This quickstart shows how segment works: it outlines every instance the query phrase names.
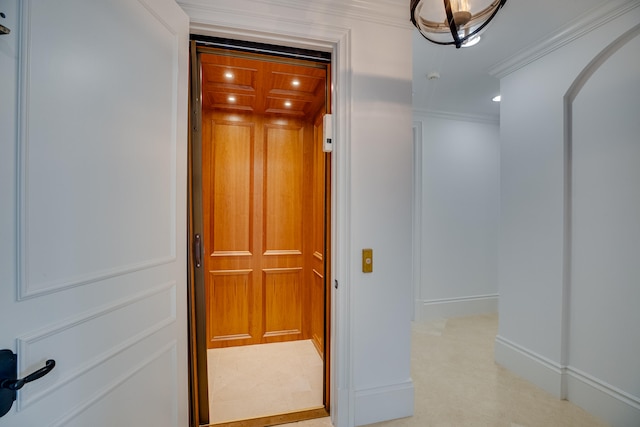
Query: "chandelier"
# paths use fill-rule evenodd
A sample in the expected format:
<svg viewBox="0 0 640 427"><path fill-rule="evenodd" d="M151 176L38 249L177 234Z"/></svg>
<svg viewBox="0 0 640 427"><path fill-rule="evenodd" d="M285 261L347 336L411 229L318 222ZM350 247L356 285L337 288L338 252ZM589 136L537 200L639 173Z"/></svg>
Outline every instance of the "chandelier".
<svg viewBox="0 0 640 427"><path fill-rule="evenodd" d="M440 45L455 45L457 49L474 39L485 27L505 4L507 0L443 0L443 4L437 0L411 0L410 6L411 20L414 25L427 40Z"/></svg>

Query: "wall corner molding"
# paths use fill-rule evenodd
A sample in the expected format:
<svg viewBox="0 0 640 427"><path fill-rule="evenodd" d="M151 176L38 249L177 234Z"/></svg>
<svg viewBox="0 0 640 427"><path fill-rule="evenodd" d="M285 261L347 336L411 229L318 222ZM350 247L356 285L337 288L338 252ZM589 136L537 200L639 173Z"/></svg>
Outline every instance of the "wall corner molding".
<svg viewBox="0 0 640 427"><path fill-rule="evenodd" d="M412 320L416 320L420 309L419 301L421 300L422 266L421 260L422 256L422 186L423 174L422 170L423 160L423 122L418 120L414 120L412 125L413 135L413 180L412 217L413 231L412 241L413 255L412 261L413 281L413 297L414 303L412 309Z"/></svg>
<svg viewBox="0 0 640 427"><path fill-rule="evenodd" d="M489 74L500 79L539 59L564 46L618 17L623 15L640 6L640 2L636 0L629 0L621 4L614 2L605 2L600 6L579 16L565 27L552 35L525 48L514 55L498 63L489 70Z"/></svg>

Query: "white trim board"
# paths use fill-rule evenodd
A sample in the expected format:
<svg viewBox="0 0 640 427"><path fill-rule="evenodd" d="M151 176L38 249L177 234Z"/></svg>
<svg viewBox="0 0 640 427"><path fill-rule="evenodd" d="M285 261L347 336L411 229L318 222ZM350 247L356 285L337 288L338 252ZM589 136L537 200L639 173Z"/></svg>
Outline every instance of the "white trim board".
<svg viewBox="0 0 640 427"><path fill-rule="evenodd" d="M415 299L415 321L427 321L444 318L462 317L483 314L498 312L498 294L490 294L488 295L482 295L439 299L425 300Z"/></svg>
<svg viewBox="0 0 640 427"><path fill-rule="evenodd" d="M413 383L409 378L406 382L387 386L355 391L355 426L365 425L388 420L391 415L393 419L408 417L412 416L414 412L414 388Z"/></svg>
<svg viewBox="0 0 640 427"><path fill-rule="evenodd" d="M295 9L328 15L328 21L331 22L330 17L341 17L345 16L355 19L403 28L412 28L411 22L408 15L408 9L399 8L396 0L317 0L313 2L302 2L298 0L253 0L253 3L266 5L267 9L274 5L289 9ZM197 1L189 0L179 0L178 3L188 14L190 11L210 9L216 8ZM264 18L264 11L246 10L247 16L254 18ZM273 15L271 16L282 20L282 16Z"/></svg>
<svg viewBox="0 0 640 427"><path fill-rule="evenodd" d="M616 427L638 427L640 420L640 397L631 395L599 379L589 375L571 366L563 366L547 358L529 350L501 336L497 336L495 342L495 361L499 364L553 395L558 398L565 396L568 401L583 408L595 416Z"/></svg>
<svg viewBox="0 0 640 427"><path fill-rule="evenodd" d="M565 376L567 392L567 400L583 408L597 417L616 427L637 427L640 423L640 397L630 395L600 380L569 366L566 370Z"/></svg>
<svg viewBox="0 0 640 427"><path fill-rule="evenodd" d="M413 154L414 158L413 169L413 192L412 207L413 219L412 217L413 229L412 239L413 255L412 259L413 265L413 301L421 300L422 266L421 260L422 256L422 188L423 172L422 174L423 121L413 121L412 129L413 131ZM414 304L412 308L412 315L411 320L416 321L418 313L418 304Z"/></svg>
<svg viewBox="0 0 640 427"><path fill-rule="evenodd" d="M496 363L497 363L558 398L562 397L562 376L563 370L561 365L547 358L529 350L499 335L495 338L495 345L494 350Z"/></svg>
<svg viewBox="0 0 640 427"><path fill-rule="evenodd" d="M276 30L263 30L270 27L261 20L246 20L246 11L230 10L221 10L212 4L205 8L191 7L181 0L179 4L190 16L190 33L245 40L249 40L292 47L299 47L332 53L332 82L338 89L333 97L334 127L336 134L332 173L332 205L331 220L332 224L331 253L332 275L329 279L333 283L339 283L339 289L332 287L331 338L331 388L330 392L331 420L336 427L350 427L354 425L353 355L351 350L353 330L353 313L350 280L350 206L350 134L349 130L351 94L351 29L314 23L289 22Z"/></svg>
<svg viewBox="0 0 640 427"><path fill-rule="evenodd" d="M435 110L414 109L413 110L414 121L424 118L436 118L450 120L497 125L501 124L499 115L479 114L467 114L443 111Z"/></svg>

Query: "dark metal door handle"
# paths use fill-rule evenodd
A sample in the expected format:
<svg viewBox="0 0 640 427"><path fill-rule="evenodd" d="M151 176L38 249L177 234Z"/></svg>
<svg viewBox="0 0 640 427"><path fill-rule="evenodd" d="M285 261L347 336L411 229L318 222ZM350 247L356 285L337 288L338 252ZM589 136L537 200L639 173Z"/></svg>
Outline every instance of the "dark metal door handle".
<svg viewBox="0 0 640 427"><path fill-rule="evenodd" d="M10 29L5 26L1 24L0 25L0 35L5 35L10 33ZM4 18L7 16L2 12L0 12L0 18Z"/></svg>
<svg viewBox="0 0 640 427"><path fill-rule="evenodd" d="M21 389L26 384L41 378L49 373L55 366L56 362L51 359L46 361L45 366L21 379L17 379L17 356L9 349L0 350L0 417L8 413L16 399L17 390Z"/></svg>
<svg viewBox="0 0 640 427"><path fill-rule="evenodd" d="M195 266L196 268L200 268L201 264L202 251L201 244L201 238L200 234L195 234L194 239L194 252Z"/></svg>
<svg viewBox="0 0 640 427"><path fill-rule="evenodd" d="M32 373L21 379L6 379L0 380L0 388L16 391L22 388L25 384L36 380L48 374L55 366L55 360L49 359L51 360L47 360L45 366Z"/></svg>

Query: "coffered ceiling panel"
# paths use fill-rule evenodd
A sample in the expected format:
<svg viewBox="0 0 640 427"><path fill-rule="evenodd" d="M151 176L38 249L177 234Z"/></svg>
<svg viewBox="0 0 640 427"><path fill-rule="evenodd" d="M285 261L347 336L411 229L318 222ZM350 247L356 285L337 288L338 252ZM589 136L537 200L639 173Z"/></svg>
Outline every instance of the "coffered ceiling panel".
<svg viewBox="0 0 640 427"><path fill-rule="evenodd" d="M213 51L201 55L202 71L202 91L203 109L211 109L260 114L279 115L313 120L320 110L324 108L327 97L327 73L325 64L308 61L296 60L252 54L248 55L236 52L211 50Z"/></svg>

